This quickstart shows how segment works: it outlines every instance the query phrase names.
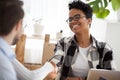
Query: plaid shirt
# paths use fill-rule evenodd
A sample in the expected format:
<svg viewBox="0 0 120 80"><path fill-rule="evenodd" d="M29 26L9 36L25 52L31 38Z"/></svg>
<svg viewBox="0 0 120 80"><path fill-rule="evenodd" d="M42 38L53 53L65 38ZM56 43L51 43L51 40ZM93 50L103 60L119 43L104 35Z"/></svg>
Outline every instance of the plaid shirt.
<svg viewBox="0 0 120 80"><path fill-rule="evenodd" d="M60 79L58 80L65 80L67 76L68 77L69 76L70 78L70 73L72 72L70 72L72 68L71 67L72 63L73 65L75 61L78 54L77 54L79 51L79 45L77 43L76 38L74 35L73 37L63 38L57 43L55 50L55 55L52 59L52 61L53 61L58 65L56 66L60 67ZM113 68L111 63L113 59L113 54L112 50L108 44L104 42L98 42L92 35L91 37L92 41L92 45L87 52L89 54L86 56L88 59L88 63L90 68L94 68L92 67L99 69L106 69L110 70L114 69L114 66Z"/></svg>

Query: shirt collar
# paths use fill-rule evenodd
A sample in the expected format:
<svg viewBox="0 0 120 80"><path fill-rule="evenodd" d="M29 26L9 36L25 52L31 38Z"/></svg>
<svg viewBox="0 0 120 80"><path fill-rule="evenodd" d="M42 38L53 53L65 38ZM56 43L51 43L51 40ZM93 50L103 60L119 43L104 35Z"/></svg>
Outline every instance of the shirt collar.
<svg viewBox="0 0 120 80"><path fill-rule="evenodd" d="M91 35L90 36L92 40L92 43L93 47L97 48L96 45L95 41L97 40ZM73 36L72 37L69 41L72 42L70 41L75 41L76 43L76 39L75 35Z"/></svg>
<svg viewBox="0 0 120 80"><path fill-rule="evenodd" d="M96 44L96 40L91 34L92 44L94 48L97 48Z"/></svg>
<svg viewBox="0 0 120 80"><path fill-rule="evenodd" d="M5 55L11 60L11 59L15 58L15 53L12 49L10 45L1 37L0 38L0 49L3 53Z"/></svg>
<svg viewBox="0 0 120 80"><path fill-rule="evenodd" d="M92 46L90 46L94 49L97 49L96 43L96 39L91 35L90 36L92 40ZM77 44L75 35L73 36L72 37L69 41L72 42L70 41L75 41Z"/></svg>

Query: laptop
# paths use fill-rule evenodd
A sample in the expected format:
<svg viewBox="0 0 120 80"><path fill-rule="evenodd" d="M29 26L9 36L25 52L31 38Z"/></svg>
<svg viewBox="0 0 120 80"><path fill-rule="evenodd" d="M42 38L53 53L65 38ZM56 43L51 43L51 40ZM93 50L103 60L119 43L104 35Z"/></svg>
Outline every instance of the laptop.
<svg viewBox="0 0 120 80"><path fill-rule="evenodd" d="M88 73L88 75L87 80L120 80L120 71L104 70L102 69L90 69Z"/></svg>

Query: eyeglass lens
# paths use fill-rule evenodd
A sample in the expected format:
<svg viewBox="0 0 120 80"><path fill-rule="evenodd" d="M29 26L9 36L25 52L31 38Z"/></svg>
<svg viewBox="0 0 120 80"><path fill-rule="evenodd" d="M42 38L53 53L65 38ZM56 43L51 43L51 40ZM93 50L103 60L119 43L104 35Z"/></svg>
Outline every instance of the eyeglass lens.
<svg viewBox="0 0 120 80"><path fill-rule="evenodd" d="M77 14L72 17L69 17L66 21L69 23L73 21L71 20L73 20L77 21L81 18L86 16L80 16L80 14Z"/></svg>

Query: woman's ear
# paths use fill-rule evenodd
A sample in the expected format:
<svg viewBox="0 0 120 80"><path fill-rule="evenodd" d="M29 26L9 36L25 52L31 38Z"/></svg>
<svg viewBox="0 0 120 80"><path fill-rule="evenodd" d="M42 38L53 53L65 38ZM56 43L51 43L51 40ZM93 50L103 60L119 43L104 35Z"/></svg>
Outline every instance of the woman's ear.
<svg viewBox="0 0 120 80"><path fill-rule="evenodd" d="M88 18L88 24L91 24L92 20L91 18Z"/></svg>

